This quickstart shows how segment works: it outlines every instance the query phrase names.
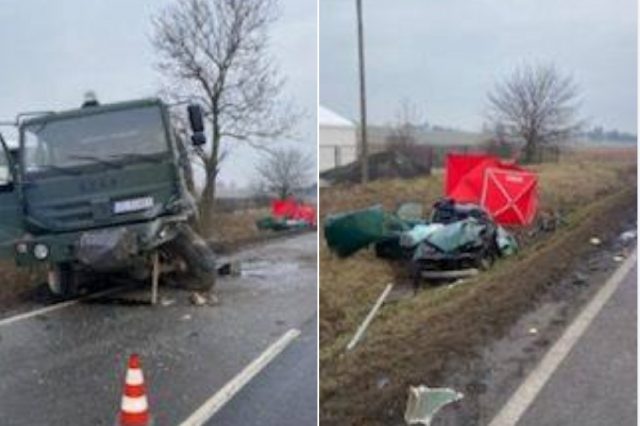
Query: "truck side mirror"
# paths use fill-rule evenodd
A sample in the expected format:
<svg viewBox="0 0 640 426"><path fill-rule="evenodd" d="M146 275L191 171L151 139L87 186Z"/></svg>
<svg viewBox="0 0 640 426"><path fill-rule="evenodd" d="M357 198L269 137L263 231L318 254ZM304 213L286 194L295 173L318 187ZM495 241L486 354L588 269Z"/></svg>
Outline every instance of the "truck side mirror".
<svg viewBox="0 0 640 426"><path fill-rule="evenodd" d="M198 146L204 145L206 142L206 137L204 133L202 132L197 132L192 135L191 138L193 145Z"/></svg>
<svg viewBox="0 0 640 426"><path fill-rule="evenodd" d="M0 189L4 190L5 189L12 186L13 181L12 176L12 170L11 172L12 163L8 149L6 143L2 134L0 134Z"/></svg>
<svg viewBox="0 0 640 426"><path fill-rule="evenodd" d="M204 145L206 142L206 137L204 133L204 122L202 108L197 104L190 104L187 108L191 129L193 133L191 139L193 145L198 146Z"/></svg>
<svg viewBox="0 0 640 426"><path fill-rule="evenodd" d="M190 104L187 108L191 129L193 133L204 133L204 125L202 108L197 104Z"/></svg>

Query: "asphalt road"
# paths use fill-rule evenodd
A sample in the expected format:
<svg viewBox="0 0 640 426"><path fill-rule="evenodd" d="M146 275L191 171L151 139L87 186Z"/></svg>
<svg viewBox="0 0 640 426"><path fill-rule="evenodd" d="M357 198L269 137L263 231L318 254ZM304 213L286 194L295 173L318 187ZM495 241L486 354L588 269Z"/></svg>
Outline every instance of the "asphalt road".
<svg viewBox="0 0 640 426"><path fill-rule="evenodd" d="M629 272L566 358L562 362L520 420L517 426L570 426L637 425L637 417L637 269L637 265Z"/></svg>
<svg viewBox="0 0 640 426"><path fill-rule="evenodd" d="M160 296L169 305L153 307L129 302L140 295L136 292L119 293L90 302L80 303L41 315L0 324L0 424L8 426L65 425L113 425L118 412L127 358L133 352L140 353L147 386L149 402L155 426L179 424L241 371L284 333L292 329L301 329L301 335L239 393L218 415L225 421L242 418L245 425L260 424L260 417L239 417L252 410L282 420L279 424L300 424L299 419L315 418L316 380L316 234L303 235L265 244L241 252L235 257L243 261L242 276L222 279L217 286L221 303L216 306L196 306L189 304L189 292L161 288ZM264 393L271 386L295 393L300 402Z"/></svg>
<svg viewBox="0 0 640 426"><path fill-rule="evenodd" d="M212 426L260 425L268 426L275 425L317 425L317 379L309 380L308 373L317 369L317 323L316 318L303 326L300 337L287 348L281 355L253 380L253 384L245 388L220 410L207 425Z"/></svg>

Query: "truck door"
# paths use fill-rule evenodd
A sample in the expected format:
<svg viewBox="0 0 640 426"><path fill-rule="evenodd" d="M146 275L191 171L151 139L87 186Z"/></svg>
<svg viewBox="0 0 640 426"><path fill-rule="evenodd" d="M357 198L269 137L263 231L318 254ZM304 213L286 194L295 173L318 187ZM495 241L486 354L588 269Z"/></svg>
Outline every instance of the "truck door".
<svg viewBox="0 0 640 426"><path fill-rule="evenodd" d="M14 256L14 241L22 234L21 211L16 180L14 162L2 136L0 134L0 141L1 145L0 154L0 259Z"/></svg>

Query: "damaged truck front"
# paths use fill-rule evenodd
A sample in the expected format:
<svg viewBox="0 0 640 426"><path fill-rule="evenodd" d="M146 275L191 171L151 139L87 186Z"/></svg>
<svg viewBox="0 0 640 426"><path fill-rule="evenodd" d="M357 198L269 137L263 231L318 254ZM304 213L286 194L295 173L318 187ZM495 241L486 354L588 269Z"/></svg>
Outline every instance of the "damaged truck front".
<svg viewBox="0 0 640 426"><path fill-rule="evenodd" d="M83 277L97 273L125 272L138 278L151 276L151 267L188 273L180 282L207 289L214 283L215 265L214 255L204 242L187 224L196 211L193 199L186 186L187 153L171 127L167 106L155 98L107 105L92 105L61 113L49 113L18 121L19 151L17 156L11 156L4 141L0 169L0 228L3 241L11 241L11 250L18 266L47 264L49 288L55 293L67 296L76 293ZM205 142L202 114L198 106L193 105L188 108L193 133L191 139L196 146Z"/></svg>

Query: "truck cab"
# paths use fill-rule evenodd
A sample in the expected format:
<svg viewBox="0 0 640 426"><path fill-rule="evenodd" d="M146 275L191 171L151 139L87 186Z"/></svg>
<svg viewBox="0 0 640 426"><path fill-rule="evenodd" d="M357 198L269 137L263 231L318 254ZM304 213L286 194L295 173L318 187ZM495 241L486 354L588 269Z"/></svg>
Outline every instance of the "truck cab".
<svg viewBox="0 0 640 426"><path fill-rule="evenodd" d="M187 161L171 126L168 107L156 98L104 105L93 104L69 111L39 115L19 122L19 147L16 163L3 143L4 159L0 158L0 217L5 239L13 241L13 254L19 267L45 262L49 270L49 284L54 292L67 292L74 287L79 272L108 272L139 268L148 262L148 257L176 237L195 212L195 205L186 188L183 163ZM190 119L196 126L192 140L199 144L205 142L199 108L189 107Z"/></svg>

